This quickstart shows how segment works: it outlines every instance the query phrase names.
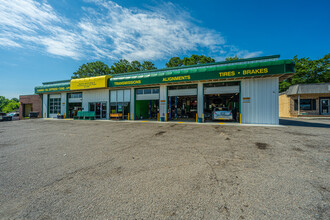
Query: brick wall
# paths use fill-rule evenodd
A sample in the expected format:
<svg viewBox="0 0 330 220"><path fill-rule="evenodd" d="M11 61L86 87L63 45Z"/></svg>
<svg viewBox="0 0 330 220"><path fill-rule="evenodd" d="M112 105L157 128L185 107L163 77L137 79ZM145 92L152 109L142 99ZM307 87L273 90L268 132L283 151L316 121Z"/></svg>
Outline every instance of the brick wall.
<svg viewBox="0 0 330 220"><path fill-rule="evenodd" d="M31 104L32 106L32 111L35 112L39 112L39 113L38 117L42 118L42 95L23 95L19 97L19 113L20 119L24 119L23 114L23 105L26 104Z"/></svg>
<svg viewBox="0 0 330 220"><path fill-rule="evenodd" d="M290 97L285 94L283 94L279 96L279 117L291 117L290 112Z"/></svg>

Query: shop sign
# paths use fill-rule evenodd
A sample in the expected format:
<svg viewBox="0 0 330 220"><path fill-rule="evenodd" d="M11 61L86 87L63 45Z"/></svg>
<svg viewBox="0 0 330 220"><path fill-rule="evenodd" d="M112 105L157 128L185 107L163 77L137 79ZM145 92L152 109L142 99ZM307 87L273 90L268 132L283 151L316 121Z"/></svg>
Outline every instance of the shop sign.
<svg viewBox="0 0 330 220"><path fill-rule="evenodd" d="M106 88L107 86L107 82L110 77L111 76L100 76L96 77L93 77L77 79L72 79L70 83L70 90L82 90L89 89L102 88Z"/></svg>
<svg viewBox="0 0 330 220"><path fill-rule="evenodd" d="M243 103L250 103L250 99L252 98L248 97L243 97Z"/></svg>
<svg viewBox="0 0 330 220"><path fill-rule="evenodd" d="M164 82L179 81L190 80L190 75L185 75L187 76L183 76L167 77L163 78L162 81Z"/></svg>
<svg viewBox="0 0 330 220"><path fill-rule="evenodd" d="M70 90L70 86L64 86L66 87L60 86L62 87L55 87L41 88L37 88L35 89L35 93L42 93L55 92L68 91Z"/></svg>
<svg viewBox="0 0 330 220"><path fill-rule="evenodd" d="M286 73L285 65L295 65L293 64L289 64L289 61L284 60L284 61L270 65L255 64L254 66L250 64L233 66L227 66L213 67L183 70L179 70L163 72L156 73L148 75L140 75L138 80L134 80L138 76L127 76L127 75L117 79L113 78L109 80L109 87L126 86L142 85L157 84L164 84L172 82L184 82L204 80L220 79L233 78L247 78L257 76L280 74ZM291 72L292 70L287 71Z"/></svg>
<svg viewBox="0 0 330 220"><path fill-rule="evenodd" d="M118 104L118 112L122 112L122 104Z"/></svg>
<svg viewBox="0 0 330 220"><path fill-rule="evenodd" d="M117 82L114 82L114 85L117 86L132 85L141 84L141 80L133 80L129 81Z"/></svg>

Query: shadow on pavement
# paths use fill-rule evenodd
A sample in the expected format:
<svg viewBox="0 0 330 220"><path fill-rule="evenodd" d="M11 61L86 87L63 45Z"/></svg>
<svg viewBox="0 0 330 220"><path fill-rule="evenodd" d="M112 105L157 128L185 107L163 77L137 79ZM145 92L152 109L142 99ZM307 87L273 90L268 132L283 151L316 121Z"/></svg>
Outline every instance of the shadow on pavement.
<svg viewBox="0 0 330 220"><path fill-rule="evenodd" d="M310 127L328 128L330 128L330 124L319 123L313 122L309 122L297 120L280 119L279 121L280 125L293 126Z"/></svg>

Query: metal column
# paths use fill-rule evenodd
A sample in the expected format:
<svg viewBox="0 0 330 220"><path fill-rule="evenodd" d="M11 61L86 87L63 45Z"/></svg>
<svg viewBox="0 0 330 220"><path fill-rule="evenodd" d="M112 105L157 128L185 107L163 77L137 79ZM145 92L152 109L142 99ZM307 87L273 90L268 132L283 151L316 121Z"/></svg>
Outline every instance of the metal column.
<svg viewBox="0 0 330 220"><path fill-rule="evenodd" d="M135 90L136 89L132 88L130 90L130 114L129 118L130 116L130 120L134 120L135 118Z"/></svg>
<svg viewBox="0 0 330 220"><path fill-rule="evenodd" d="M198 82L197 87L197 113L198 117L197 121L199 122L203 122L204 106L204 93L203 84L202 82Z"/></svg>

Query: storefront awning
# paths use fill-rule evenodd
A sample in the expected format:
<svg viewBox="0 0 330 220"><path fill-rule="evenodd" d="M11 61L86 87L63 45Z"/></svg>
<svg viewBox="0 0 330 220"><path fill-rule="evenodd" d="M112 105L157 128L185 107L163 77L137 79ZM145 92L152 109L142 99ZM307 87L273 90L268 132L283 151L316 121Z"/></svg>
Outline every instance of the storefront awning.
<svg viewBox="0 0 330 220"><path fill-rule="evenodd" d="M102 88L106 88L108 83L108 79L112 77L111 76L105 75L104 76L90 77L86 78L72 79L71 82L70 86L70 90L80 90L93 89Z"/></svg>
<svg viewBox="0 0 330 220"><path fill-rule="evenodd" d="M35 92L36 94L47 93L59 92L66 91L70 91L70 82L66 82L64 83L60 83L48 84L40 86L35 87Z"/></svg>
<svg viewBox="0 0 330 220"><path fill-rule="evenodd" d="M294 63L290 60L275 60L277 61L255 62L240 64L234 64L206 66L197 67L175 70L172 71L164 69L157 72L147 72L132 74L121 74L115 75L109 80L108 87L137 86L141 85L160 84L206 80L229 79L241 78L262 77L274 75L282 76L287 74L291 76L294 72Z"/></svg>

